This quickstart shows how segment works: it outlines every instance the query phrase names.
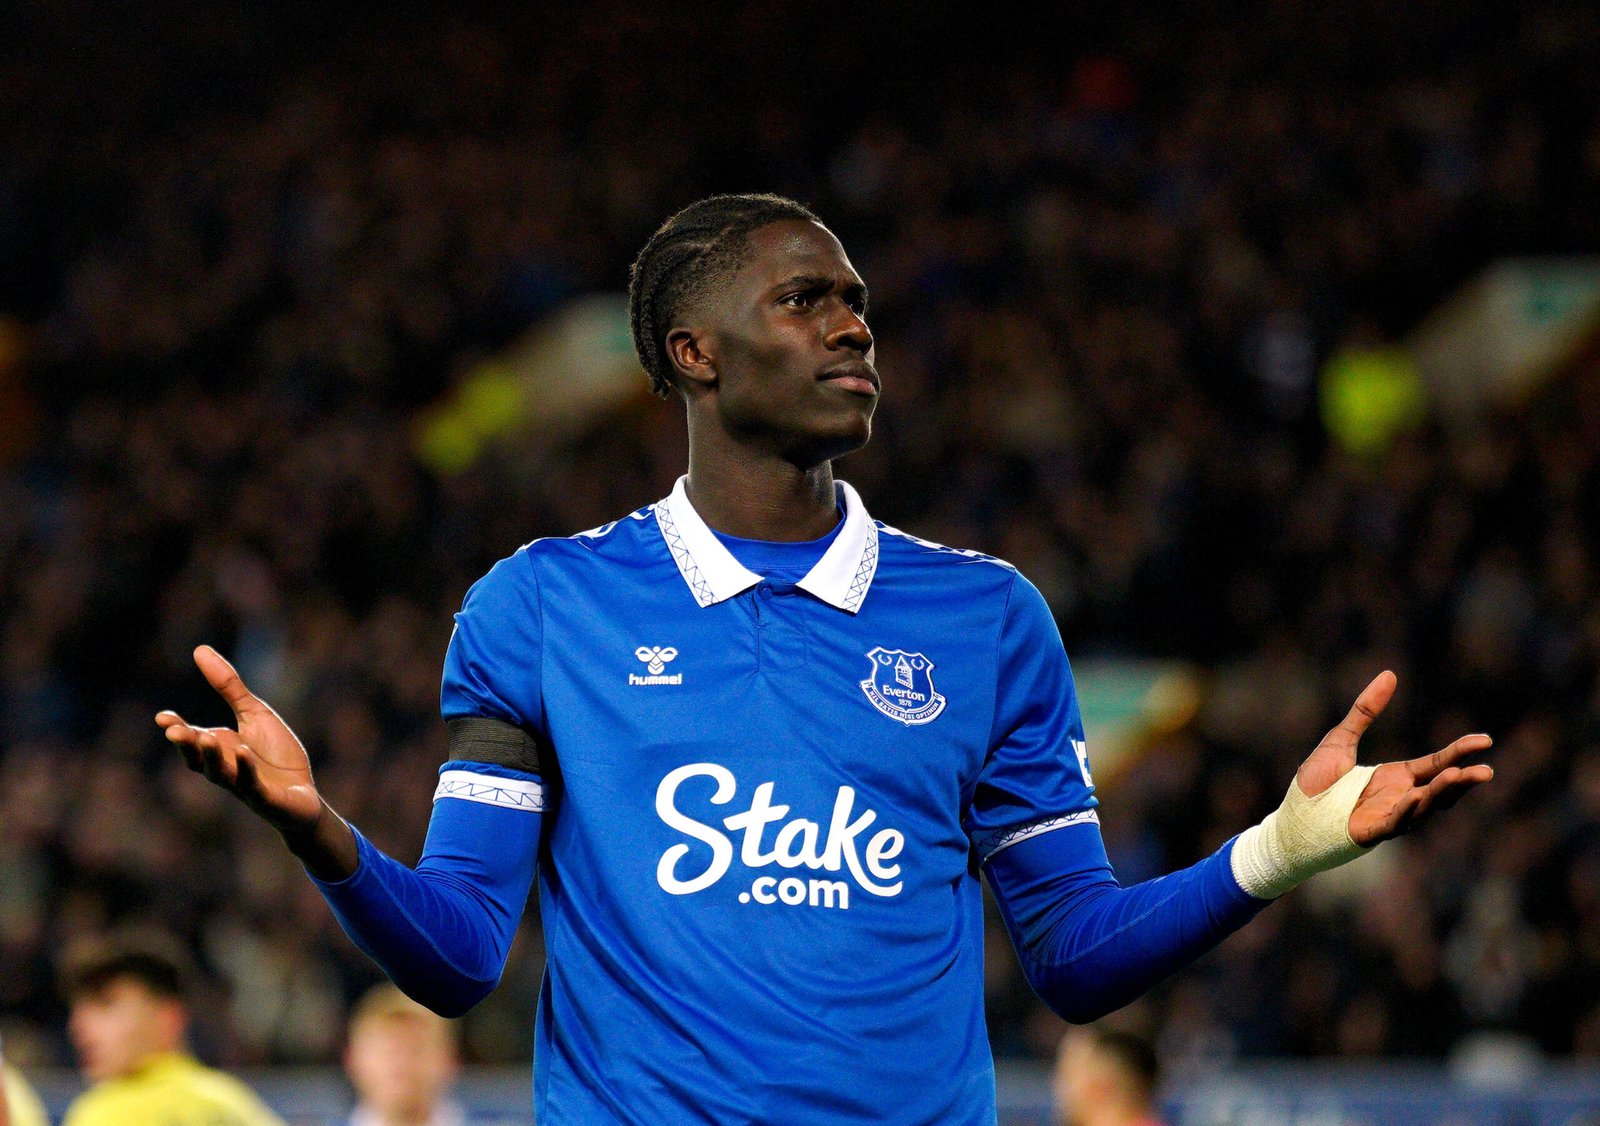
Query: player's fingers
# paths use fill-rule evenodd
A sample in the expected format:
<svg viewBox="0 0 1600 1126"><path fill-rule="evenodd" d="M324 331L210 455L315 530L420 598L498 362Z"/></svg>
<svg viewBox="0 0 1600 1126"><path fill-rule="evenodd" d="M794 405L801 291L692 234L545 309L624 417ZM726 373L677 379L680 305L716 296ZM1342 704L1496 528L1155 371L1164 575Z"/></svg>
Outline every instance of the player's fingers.
<svg viewBox="0 0 1600 1126"><path fill-rule="evenodd" d="M1361 844L1370 845L1399 835L1413 818L1422 792L1418 789L1409 791L1396 798L1394 802L1382 815L1375 817L1368 831L1361 837Z"/></svg>
<svg viewBox="0 0 1600 1126"><path fill-rule="evenodd" d="M226 788L233 789L236 777L236 757L237 735L225 729L204 729L195 743L202 759L201 772L211 781Z"/></svg>
<svg viewBox="0 0 1600 1126"><path fill-rule="evenodd" d="M1436 812L1449 809L1475 787L1491 780L1493 776L1493 769L1482 764L1464 768L1450 768L1444 771L1426 787L1434 795L1430 809Z"/></svg>
<svg viewBox="0 0 1600 1126"><path fill-rule="evenodd" d="M192 727L180 721L167 726L163 730L164 737L183 751L187 762L191 753L197 751L200 735L205 729Z"/></svg>
<svg viewBox="0 0 1600 1126"><path fill-rule="evenodd" d="M214 733L207 729L196 730L193 744L199 756L200 764L200 772L212 782L220 782L218 762L221 756L220 744Z"/></svg>
<svg viewBox="0 0 1600 1126"><path fill-rule="evenodd" d="M1488 749L1494 743L1490 735L1478 733L1460 737L1444 748L1431 754L1408 761L1406 765L1417 783L1425 783L1435 778L1465 756Z"/></svg>
<svg viewBox="0 0 1600 1126"><path fill-rule="evenodd" d="M1390 836L1397 836L1407 831L1422 817L1426 814L1433 800L1433 796L1424 788L1419 787L1408 791L1397 800L1391 815L1391 821L1387 831Z"/></svg>
<svg viewBox="0 0 1600 1126"><path fill-rule="evenodd" d="M250 796L260 796L262 788L254 756L247 745L241 745L236 755L236 789L239 794Z"/></svg>
<svg viewBox="0 0 1600 1126"><path fill-rule="evenodd" d="M186 721L183 720L179 714L171 710L164 710L157 713L154 718L157 725L165 730L177 725L187 726Z"/></svg>
<svg viewBox="0 0 1600 1126"><path fill-rule="evenodd" d="M237 716L241 716L258 702L245 685L232 665L208 644L196 648L193 655L196 664L210 685L226 700Z"/></svg>
<svg viewBox="0 0 1600 1126"><path fill-rule="evenodd" d="M163 735L170 741L176 743L184 743L191 742L198 738L200 729L191 727L180 721L164 726Z"/></svg>
<svg viewBox="0 0 1600 1126"><path fill-rule="evenodd" d="M202 739L238 738L237 733L227 727L214 728L189 725L180 721L164 727L163 736L175 744L199 745Z"/></svg>
<svg viewBox="0 0 1600 1126"><path fill-rule="evenodd" d="M1436 804L1456 786L1462 773L1459 767L1449 767L1444 769L1426 786L1413 791L1415 800L1410 815L1412 819L1421 818L1435 808Z"/></svg>
<svg viewBox="0 0 1600 1126"><path fill-rule="evenodd" d="M203 757L198 747L199 731L182 724L176 724L166 728L164 734L168 741L177 746L188 768L196 772L203 772Z"/></svg>
<svg viewBox="0 0 1600 1126"><path fill-rule="evenodd" d="M1492 779L1493 770L1482 764L1464 768L1451 766L1444 769L1426 785L1413 788L1399 799L1385 822L1380 839L1398 835L1409 830L1429 815L1449 809L1474 787Z"/></svg>
<svg viewBox="0 0 1600 1126"><path fill-rule="evenodd" d="M1392 671L1384 670L1360 693L1347 715L1328 735L1324 741L1352 747L1390 701L1396 688L1397 680Z"/></svg>
<svg viewBox="0 0 1600 1126"><path fill-rule="evenodd" d="M1427 786L1411 791L1415 799L1407 820L1413 822L1418 821L1433 811L1447 809L1462 792L1461 781L1464 772L1458 767L1450 767L1443 770Z"/></svg>

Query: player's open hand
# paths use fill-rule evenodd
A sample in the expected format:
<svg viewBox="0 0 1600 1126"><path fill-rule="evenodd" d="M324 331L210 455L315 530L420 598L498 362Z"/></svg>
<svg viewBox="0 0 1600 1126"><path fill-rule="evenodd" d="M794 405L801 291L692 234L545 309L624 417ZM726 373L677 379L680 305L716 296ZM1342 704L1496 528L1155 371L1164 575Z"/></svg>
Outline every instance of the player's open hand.
<svg viewBox="0 0 1600 1126"><path fill-rule="evenodd" d="M1462 767L1456 764L1466 756L1487 749L1493 741L1486 734L1469 734L1428 756L1378 766L1358 799L1347 828L1353 842L1366 847L1408 831L1432 812L1449 808L1469 790L1493 778L1493 768L1480 764ZM1306 795L1315 796L1330 787L1356 765L1358 740L1393 697L1398 679L1387 670L1379 674L1358 697L1345 719L1330 731L1297 771L1297 782Z"/></svg>
<svg viewBox="0 0 1600 1126"><path fill-rule="evenodd" d="M315 824L324 806L314 787L308 757L298 738L270 706L249 691L231 664L209 645L196 648L193 659L209 683L231 705L238 728L192 726L170 709L154 717L168 739L179 747L189 767L238 797L257 813L283 830Z"/></svg>

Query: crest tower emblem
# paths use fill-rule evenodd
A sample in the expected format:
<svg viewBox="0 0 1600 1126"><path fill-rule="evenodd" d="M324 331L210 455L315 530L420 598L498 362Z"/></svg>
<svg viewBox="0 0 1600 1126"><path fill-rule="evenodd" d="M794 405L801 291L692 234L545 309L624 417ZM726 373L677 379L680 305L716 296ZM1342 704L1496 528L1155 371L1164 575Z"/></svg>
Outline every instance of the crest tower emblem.
<svg viewBox="0 0 1600 1126"><path fill-rule="evenodd" d="M933 663L924 654L877 647L866 654L873 671L868 678L858 683L873 706L883 714L908 726L925 724L936 718L945 707L946 698L935 690L931 677Z"/></svg>

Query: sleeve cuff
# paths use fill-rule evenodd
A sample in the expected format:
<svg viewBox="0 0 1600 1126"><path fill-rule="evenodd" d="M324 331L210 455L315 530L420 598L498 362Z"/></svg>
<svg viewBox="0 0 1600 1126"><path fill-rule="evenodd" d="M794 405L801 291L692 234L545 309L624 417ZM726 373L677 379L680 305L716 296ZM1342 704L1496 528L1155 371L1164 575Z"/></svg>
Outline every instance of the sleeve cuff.
<svg viewBox="0 0 1600 1126"><path fill-rule="evenodd" d="M370 867L369 852L375 848L354 826L347 821L357 846L357 866L349 876L337 881L323 881L306 869L306 874L313 884L324 891L349 889L355 885L366 873Z"/></svg>

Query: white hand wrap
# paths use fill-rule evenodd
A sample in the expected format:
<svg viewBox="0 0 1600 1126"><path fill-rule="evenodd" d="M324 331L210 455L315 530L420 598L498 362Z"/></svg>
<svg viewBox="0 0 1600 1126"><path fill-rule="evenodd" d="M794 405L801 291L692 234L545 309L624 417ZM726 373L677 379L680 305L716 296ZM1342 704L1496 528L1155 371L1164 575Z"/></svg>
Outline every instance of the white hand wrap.
<svg viewBox="0 0 1600 1126"><path fill-rule="evenodd" d="M1341 865L1369 851L1352 840L1348 830L1350 816L1376 767L1355 766L1325 791L1311 798L1300 789L1297 779L1292 781L1282 805L1262 822L1240 834L1231 855L1231 869L1240 886L1251 895L1265 899L1276 898L1313 875Z"/></svg>

